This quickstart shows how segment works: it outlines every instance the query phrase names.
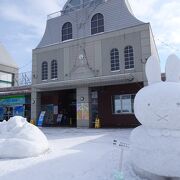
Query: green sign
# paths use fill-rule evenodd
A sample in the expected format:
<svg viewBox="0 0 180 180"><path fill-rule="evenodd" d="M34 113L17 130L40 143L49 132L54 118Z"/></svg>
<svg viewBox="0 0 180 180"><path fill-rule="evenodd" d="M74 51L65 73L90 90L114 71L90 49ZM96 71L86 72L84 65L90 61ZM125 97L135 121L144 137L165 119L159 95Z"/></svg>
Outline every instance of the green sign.
<svg viewBox="0 0 180 180"><path fill-rule="evenodd" d="M6 97L0 98L0 106L4 105L8 106L9 105L13 106L11 105L18 105L25 104L25 96L8 96Z"/></svg>

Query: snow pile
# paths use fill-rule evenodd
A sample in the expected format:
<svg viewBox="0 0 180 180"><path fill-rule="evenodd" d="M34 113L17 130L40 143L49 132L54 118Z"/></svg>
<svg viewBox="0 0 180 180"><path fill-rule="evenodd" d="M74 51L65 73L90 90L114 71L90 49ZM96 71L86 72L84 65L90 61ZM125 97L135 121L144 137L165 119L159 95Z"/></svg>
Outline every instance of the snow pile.
<svg viewBox="0 0 180 180"><path fill-rule="evenodd" d="M128 141L131 129L99 129L55 128L45 128L46 127L42 128L43 133L44 132L48 139L51 151L42 156L23 159L25 158L10 160L12 159L0 159L0 180L119 180L114 178L117 173L119 167L120 151L119 147L117 145L116 147L112 145L113 139L118 139L121 141L129 142Z"/></svg>
<svg viewBox="0 0 180 180"><path fill-rule="evenodd" d="M27 122L26 120L27 119L20 116L16 116L11 118L7 121L4 121L0 123L0 158L20 158L36 156L43 153L48 150L48 142L46 136L35 126Z"/></svg>
<svg viewBox="0 0 180 180"><path fill-rule="evenodd" d="M167 60L166 69L166 82L161 82L161 73L159 64L158 60L153 57L149 58L146 65L146 73L149 85L149 86L142 88L137 94L135 98L134 107L135 114L137 118L142 124L141 126L137 128L132 131L130 139L131 145L129 159L129 170L125 169L125 174L126 180L132 180L135 175L139 178L134 179L152 179L151 176L154 175L153 180L157 179L157 180L168 177L169 178L173 178L175 177L180 178L180 173L179 169L180 165L180 98L180 74L179 70L180 66L180 61L175 55L171 55Z"/></svg>

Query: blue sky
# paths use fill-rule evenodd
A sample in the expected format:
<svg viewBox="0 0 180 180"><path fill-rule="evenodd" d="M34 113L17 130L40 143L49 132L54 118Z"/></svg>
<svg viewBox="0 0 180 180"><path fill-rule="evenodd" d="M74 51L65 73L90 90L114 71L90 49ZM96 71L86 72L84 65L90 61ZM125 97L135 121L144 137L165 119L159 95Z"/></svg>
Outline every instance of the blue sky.
<svg viewBox="0 0 180 180"><path fill-rule="evenodd" d="M0 41L6 48L12 56L17 63L20 68L21 72L31 71L31 67L32 51L37 45L41 39L44 34L47 16L49 14L61 10L63 5L67 0L15 0L0 0ZM145 22L150 22L152 27L161 61L162 71L164 71L164 66L168 55L172 53L176 53L180 58L180 0L147 0L149 1L141 0L129 0L134 13L136 17Z"/></svg>

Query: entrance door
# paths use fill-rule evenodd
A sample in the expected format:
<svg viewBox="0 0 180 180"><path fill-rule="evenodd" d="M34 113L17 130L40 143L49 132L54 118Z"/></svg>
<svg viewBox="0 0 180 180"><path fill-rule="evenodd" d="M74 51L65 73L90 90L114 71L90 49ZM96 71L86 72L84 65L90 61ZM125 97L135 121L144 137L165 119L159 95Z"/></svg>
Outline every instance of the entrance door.
<svg viewBox="0 0 180 180"><path fill-rule="evenodd" d="M70 90L63 90L59 91L43 92L41 95L41 111L46 111L44 125L63 126L69 127L76 126L76 90L74 89ZM62 118L59 117L63 116L62 117ZM49 115L48 117L46 116Z"/></svg>
<svg viewBox="0 0 180 180"><path fill-rule="evenodd" d="M67 90L63 92L63 94L60 93L59 96L59 106L60 104L59 109L61 113L62 111L63 115L63 119L61 124L59 125L62 126L75 127L76 125L76 94L75 90Z"/></svg>

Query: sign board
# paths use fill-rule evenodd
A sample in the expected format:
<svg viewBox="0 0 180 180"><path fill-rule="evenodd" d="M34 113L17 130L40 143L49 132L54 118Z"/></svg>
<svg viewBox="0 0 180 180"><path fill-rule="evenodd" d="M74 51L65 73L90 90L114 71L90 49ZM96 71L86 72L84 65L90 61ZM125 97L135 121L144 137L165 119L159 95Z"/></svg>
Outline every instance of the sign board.
<svg viewBox="0 0 180 180"><path fill-rule="evenodd" d="M58 107L59 106L55 105L53 111L54 109L54 115L57 115L58 113Z"/></svg>
<svg viewBox="0 0 180 180"><path fill-rule="evenodd" d="M57 119L57 123L61 123L63 115L62 114L58 114Z"/></svg>
<svg viewBox="0 0 180 180"><path fill-rule="evenodd" d="M10 106L17 105L25 104L25 96L9 96L1 98L0 99L0 104L3 105L7 106L10 105Z"/></svg>
<svg viewBox="0 0 180 180"><path fill-rule="evenodd" d="M37 124L37 126L42 126L43 124L44 119L46 111L41 111Z"/></svg>
<svg viewBox="0 0 180 180"><path fill-rule="evenodd" d="M82 120L89 120L89 107L88 103L78 103L77 106L77 119Z"/></svg>

